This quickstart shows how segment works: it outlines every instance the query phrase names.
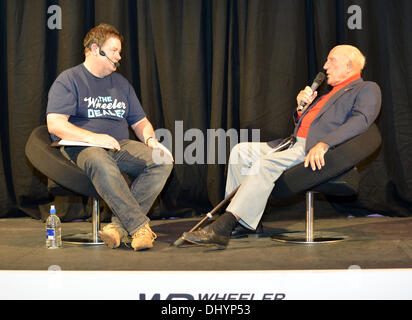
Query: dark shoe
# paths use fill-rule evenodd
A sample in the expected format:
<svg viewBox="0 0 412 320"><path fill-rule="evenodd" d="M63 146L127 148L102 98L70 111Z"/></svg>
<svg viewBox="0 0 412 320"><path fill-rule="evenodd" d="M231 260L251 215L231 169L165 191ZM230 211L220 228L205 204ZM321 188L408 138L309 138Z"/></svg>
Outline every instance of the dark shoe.
<svg viewBox="0 0 412 320"><path fill-rule="evenodd" d="M222 236L217 234L212 230L213 231L203 229L199 229L199 230L191 232L187 232L183 233L182 238L183 239L191 243L192 243L200 245L214 245L219 249L225 249L227 246L230 239L230 237L228 236Z"/></svg>
<svg viewBox="0 0 412 320"><path fill-rule="evenodd" d="M232 230L231 237L232 239L236 239L245 238L249 236L249 235L253 236L258 237L261 235L263 235L263 227L261 222L260 221L256 229L257 230L251 230L244 227L240 224L239 223L233 231Z"/></svg>

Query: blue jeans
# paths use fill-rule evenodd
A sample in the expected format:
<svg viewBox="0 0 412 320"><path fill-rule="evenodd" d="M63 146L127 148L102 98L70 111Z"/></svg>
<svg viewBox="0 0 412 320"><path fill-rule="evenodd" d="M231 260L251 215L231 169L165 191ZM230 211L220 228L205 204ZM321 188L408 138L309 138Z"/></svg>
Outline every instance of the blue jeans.
<svg viewBox="0 0 412 320"><path fill-rule="evenodd" d="M132 140L123 140L119 142L122 150L115 152L110 151L97 147L65 147L62 151L63 155L71 160L81 168L91 180L96 190L100 196L106 203L113 213L112 222L126 229L131 236L141 227L148 223L149 219L146 215L164 186L172 168L172 164L156 164L152 159L152 149L140 142ZM127 174L133 181L130 187L121 173Z"/></svg>

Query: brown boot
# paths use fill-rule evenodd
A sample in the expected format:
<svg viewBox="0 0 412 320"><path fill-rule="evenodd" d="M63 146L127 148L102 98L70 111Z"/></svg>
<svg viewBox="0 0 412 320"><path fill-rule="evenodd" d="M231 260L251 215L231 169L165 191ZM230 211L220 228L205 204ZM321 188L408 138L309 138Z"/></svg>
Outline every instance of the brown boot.
<svg viewBox="0 0 412 320"><path fill-rule="evenodd" d="M149 222L147 224L137 230L132 236L132 241L131 245L135 251L152 248L154 240L157 238L157 235L153 232L149 226Z"/></svg>
<svg viewBox="0 0 412 320"><path fill-rule="evenodd" d="M130 242L130 238L128 236L128 232L124 229L118 225L112 224L107 224L102 230L98 232L99 236L109 248L115 248L119 247L121 242L125 243L126 245Z"/></svg>

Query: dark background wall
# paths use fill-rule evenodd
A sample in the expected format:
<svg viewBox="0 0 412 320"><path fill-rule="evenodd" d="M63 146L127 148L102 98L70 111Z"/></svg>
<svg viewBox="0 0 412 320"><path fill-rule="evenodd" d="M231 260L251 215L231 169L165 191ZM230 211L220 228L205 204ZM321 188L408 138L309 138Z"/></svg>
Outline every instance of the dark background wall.
<svg viewBox="0 0 412 320"><path fill-rule="evenodd" d="M382 112L377 122L383 137L382 147L369 164L363 168L360 192L357 198L343 203L331 201L336 212L351 212L356 215L375 213L393 216L408 216L412 214L412 67L411 58L412 2L407 0L386 1L382 0L248 0L129 0L69 0L0 1L0 102L1 113L0 128L0 217L27 215L37 218L41 216L39 209L56 200L48 194L43 177L33 170L24 155L25 144L32 130L44 122L48 90L59 73L84 61L82 40L89 29L101 22L111 23L124 34L123 57L119 71L132 83L147 115L156 128L165 128L174 133L176 119L184 122L184 129L197 128L205 132L207 128L260 129L262 141L289 135L292 129L292 116L297 92L311 81L321 68L330 49L337 44L346 43L356 45L368 57L363 79L376 81L382 89L383 101ZM183 216L203 212L223 198L226 165L210 164L177 164L153 212L153 217ZM58 5L61 10L61 29L52 29L55 11L47 12L51 5ZM358 12L347 11L352 4L362 11Z"/></svg>

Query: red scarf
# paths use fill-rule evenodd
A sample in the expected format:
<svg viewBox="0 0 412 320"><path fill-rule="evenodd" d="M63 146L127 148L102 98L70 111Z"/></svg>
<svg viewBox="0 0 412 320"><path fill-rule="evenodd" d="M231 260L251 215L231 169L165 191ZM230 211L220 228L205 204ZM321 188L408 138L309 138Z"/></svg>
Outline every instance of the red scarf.
<svg viewBox="0 0 412 320"><path fill-rule="evenodd" d="M306 138L311 124L318 114L323 107L332 95L333 95L337 92L354 81L360 78L361 76L359 73L342 82L333 87L333 89L327 94L321 97L319 101L306 113L301 123L297 133L298 137Z"/></svg>

